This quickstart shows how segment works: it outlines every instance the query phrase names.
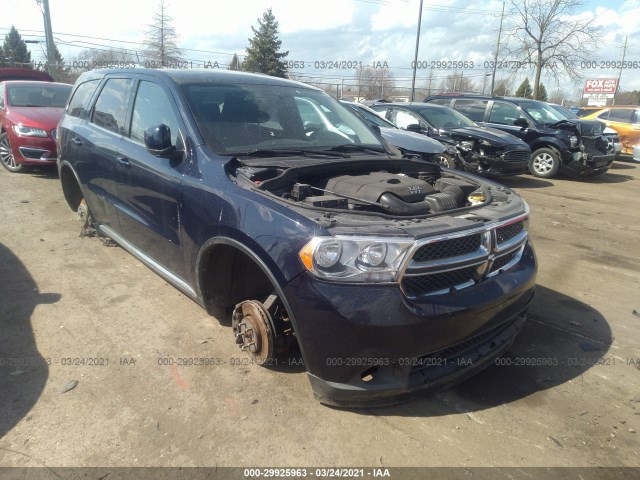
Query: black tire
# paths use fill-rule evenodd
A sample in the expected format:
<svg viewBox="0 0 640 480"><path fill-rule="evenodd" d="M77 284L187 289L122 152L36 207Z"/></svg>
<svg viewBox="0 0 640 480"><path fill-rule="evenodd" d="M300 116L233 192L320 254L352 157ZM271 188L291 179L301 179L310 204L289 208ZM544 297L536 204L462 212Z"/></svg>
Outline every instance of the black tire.
<svg viewBox="0 0 640 480"><path fill-rule="evenodd" d="M532 175L541 178L552 178L556 176L560 167L560 159L557 151L550 148L540 148L532 153L530 162L529 163L529 169Z"/></svg>
<svg viewBox="0 0 640 480"><path fill-rule="evenodd" d="M446 153L442 153L435 156L436 162L442 167L453 169L461 169L460 163L457 159Z"/></svg>
<svg viewBox="0 0 640 480"><path fill-rule="evenodd" d="M13 173L19 172L23 170L24 168L22 164L18 164L16 161L12 151L10 141L6 132L3 132L0 136L0 162L4 168Z"/></svg>

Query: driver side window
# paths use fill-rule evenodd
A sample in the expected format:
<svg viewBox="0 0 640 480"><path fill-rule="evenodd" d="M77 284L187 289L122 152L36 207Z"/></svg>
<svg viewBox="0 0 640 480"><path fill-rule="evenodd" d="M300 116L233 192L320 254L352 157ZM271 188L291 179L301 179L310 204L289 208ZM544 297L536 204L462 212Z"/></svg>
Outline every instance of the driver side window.
<svg viewBox="0 0 640 480"><path fill-rule="evenodd" d="M163 124L167 125L170 129L172 145L176 146L178 141L179 125L169 100L162 87L154 83L146 81L141 81L136 95L131 126L130 139L144 144L144 133L147 128Z"/></svg>
<svg viewBox="0 0 640 480"><path fill-rule="evenodd" d="M521 113L517 108L512 105L498 102L494 102L489 117L489 123L492 123L506 125L514 125L515 120L519 118L524 118Z"/></svg>
<svg viewBox="0 0 640 480"><path fill-rule="evenodd" d="M420 119L416 116L411 113L401 110L396 110L394 116L394 122L396 126L402 129L407 129L408 125L415 124L421 125Z"/></svg>

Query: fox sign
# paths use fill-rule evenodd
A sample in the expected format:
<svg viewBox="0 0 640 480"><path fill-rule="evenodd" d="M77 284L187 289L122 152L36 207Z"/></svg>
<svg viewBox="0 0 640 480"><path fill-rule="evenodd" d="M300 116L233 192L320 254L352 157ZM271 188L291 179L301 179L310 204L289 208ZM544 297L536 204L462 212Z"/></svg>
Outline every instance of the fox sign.
<svg viewBox="0 0 640 480"><path fill-rule="evenodd" d="M617 84L618 80L614 78L610 78L606 79L586 79L583 94L616 94Z"/></svg>

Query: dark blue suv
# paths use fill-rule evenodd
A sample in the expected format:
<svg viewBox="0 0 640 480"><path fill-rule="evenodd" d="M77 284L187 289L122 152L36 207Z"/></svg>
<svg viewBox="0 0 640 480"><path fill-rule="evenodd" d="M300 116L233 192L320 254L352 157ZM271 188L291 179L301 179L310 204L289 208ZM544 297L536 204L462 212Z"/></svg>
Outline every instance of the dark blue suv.
<svg viewBox="0 0 640 480"><path fill-rule="evenodd" d="M297 344L316 396L324 403L348 407L388 404L446 387L489 365L511 345L523 322L534 292L536 259L527 234L528 206L514 191L472 175L440 168L435 162L397 157L379 133L321 90L288 80L236 72L135 69L90 71L78 79L58 131L59 171L64 195L70 207L79 213L83 226L113 240L213 314L231 308L232 340L258 364L273 365Z"/></svg>

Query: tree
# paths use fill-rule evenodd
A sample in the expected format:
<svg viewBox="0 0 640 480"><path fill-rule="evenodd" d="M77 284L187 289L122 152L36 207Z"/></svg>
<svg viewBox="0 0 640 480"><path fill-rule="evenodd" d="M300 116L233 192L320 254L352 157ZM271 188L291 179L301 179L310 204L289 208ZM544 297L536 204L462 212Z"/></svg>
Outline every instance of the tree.
<svg viewBox="0 0 640 480"><path fill-rule="evenodd" d="M278 23L273 14L271 9L268 9L258 21L259 26L257 30L252 26L254 37L249 40L249 45L246 50L247 54L243 63L243 70L253 72L263 73L272 76L285 78L287 75L287 66L284 60L289 52L280 52L282 42L278 37Z"/></svg>
<svg viewBox="0 0 640 480"><path fill-rule="evenodd" d="M31 54L16 28L12 25L9 33L5 36L5 40L2 48L3 52L3 64L6 66L29 68L33 68Z"/></svg>
<svg viewBox="0 0 640 480"><path fill-rule="evenodd" d="M532 95L533 91L530 84L528 77L527 77L520 85L516 91L515 96L517 97L532 98Z"/></svg>
<svg viewBox="0 0 640 480"><path fill-rule="evenodd" d="M541 101L548 101L548 95L545 86L541 83L540 85L537 99Z"/></svg>
<svg viewBox="0 0 640 480"><path fill-rule="evenodd" d="M512 88L512 82L508 79L500 79L495 82L493 94L497 96L509 96Z"/></svg>
<svg viewBox="0 0 640 480"><path fill-rule="evenodd" d="M509 33L507 41L509 54L515 58L525 58L534 68L533 98L539 99L541 74L543 70L551 72L557 80L562 69L575 83L581 78L580 71L576 68L581 62L589 59L588 55L593 53L600 29L593 24L595 17L575 15L584 4L584 0L510 0L510 21L506 29Z"/></svg>
<svg viewBox="0 0 640 480"><path fill-rule="evenodd" d="M242 70L242 64L237 54L234 54L228 68L230 70L238 71Z"/></svg>
<svg viewBox="0 0 640 480"><path fill-rule="evenodd" d="M387 68L382 68L365 67L356 69L357 93L358 97L364 97L369 100L377 99L381 99L389 95L395 86L392 72Z"/></svg>
<svg viewBox="0 0 640 480"><path fill-rule="evenodd" d="M183 56L183 51L177 45L178 36L172 24L173 18L167 14L167 5L164 0L160 0L158 7L159 11L153 16L153 23L149 25L149 29L146 33L145 38L146 41L145 56L152 66L167 67L180 61Z"/></svg>
<svg viewBox="0 0 640 480"><path fill-rule="evenodd" d="M449 92L472 92L476 90L476 87L473 81L468 77L464 77L464 72L450 74L442 81L441 86L441 90Z"/></svg>

